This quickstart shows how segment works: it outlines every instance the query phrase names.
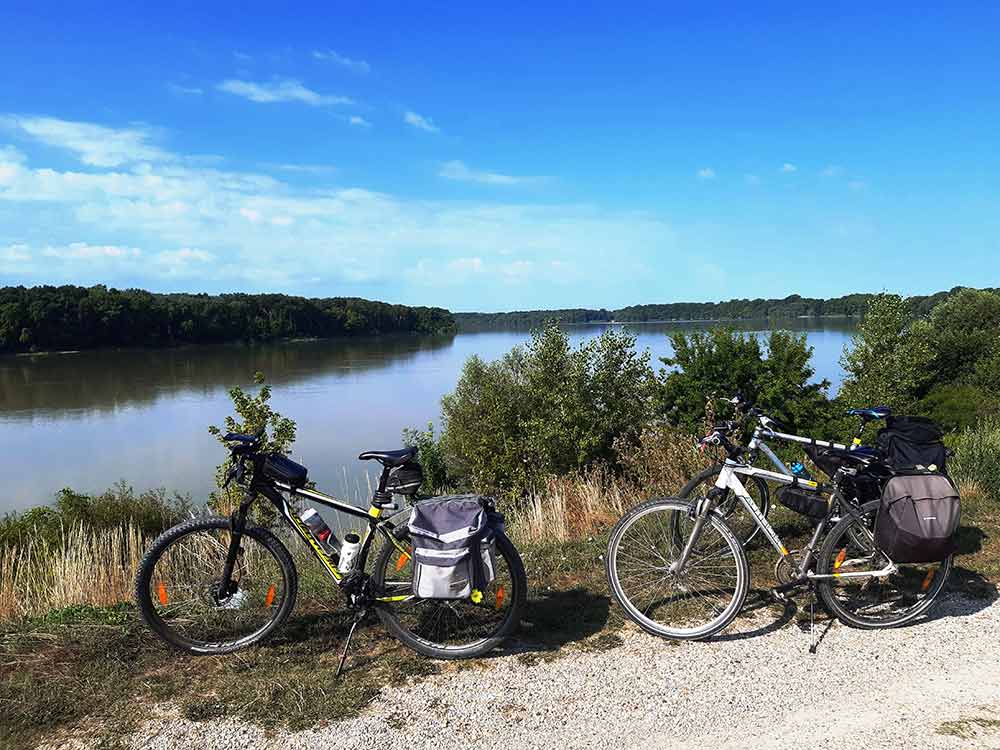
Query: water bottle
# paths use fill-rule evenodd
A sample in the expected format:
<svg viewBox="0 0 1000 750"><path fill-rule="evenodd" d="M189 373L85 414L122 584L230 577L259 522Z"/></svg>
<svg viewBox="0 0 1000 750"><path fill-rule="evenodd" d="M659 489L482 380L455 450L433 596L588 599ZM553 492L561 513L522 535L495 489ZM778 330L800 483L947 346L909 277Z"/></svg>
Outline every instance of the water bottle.
<svg viewBox="0 0 1000 750"><path fill-rule="evenodd" d="M338 541L332 531L323 519L321 515L315 509L310 507L301 513L300 519L307 528L322 550L328 555L336 558L338 551Z"/></svg>
<svg viewBox="0 0 1000 750"><path fill-rule="evenodd" d="M812 480L812 476L801 462L795 462L791 464L790 469L793 475L805 480Z"/></svg>
<svg viewBox="0 0 1000 750"><path fill-rule="evenodd" d="M361 546L361 540L358 534L352 532L345 535L343 543L340 550L340 557L338 567L339 572L346 575L354 568L355 561Z"/></svg>

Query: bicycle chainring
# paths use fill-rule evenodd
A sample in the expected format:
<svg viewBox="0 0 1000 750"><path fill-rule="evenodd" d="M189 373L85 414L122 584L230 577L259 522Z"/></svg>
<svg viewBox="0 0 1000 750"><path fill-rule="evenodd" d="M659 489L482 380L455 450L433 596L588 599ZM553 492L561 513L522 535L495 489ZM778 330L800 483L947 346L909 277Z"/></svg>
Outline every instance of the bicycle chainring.
<svg viewBox="0 0 1000 750"><path fill-rule="evenodd" d="M801 550L791 550L787 556L779 558L774 567L774 577L779 585L783 585L788 584L795 580L799 577L798 572L799 564L803 551Z"/></svg>

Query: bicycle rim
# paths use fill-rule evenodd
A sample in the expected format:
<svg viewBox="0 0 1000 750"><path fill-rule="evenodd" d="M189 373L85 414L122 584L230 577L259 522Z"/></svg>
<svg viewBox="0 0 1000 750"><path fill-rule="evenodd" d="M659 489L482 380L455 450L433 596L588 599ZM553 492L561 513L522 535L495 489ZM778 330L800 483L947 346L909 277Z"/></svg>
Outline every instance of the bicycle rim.
<svg viewBox="0 0 1000 750"><path fill-rule="evenodd" d="M749 577L748 565L738 538L721 517L713 513L708 518L684 568L678 571L671 571L690 535L694 522L689 513L690 504L682 501L657 501L637 508L622 519L612 534L608 554L608 577L613 594L632 620L649 632L674 639L695 639L708 637L722 629L738 614L746 595Z"/></svg>
<svg viewBox="0 0 1000 750"><path fill-rule="evenodd" d="M510 631L518 614L518 604L525 597L523 575L517 574L521 566L513 560L513 545L498 537L494 568L496 578L482 590L478 603L470 598L455 600L434 600L415 597L412 589L413 563L408 533L402 531L387 554L379 554L375 583L380 598L379 611L383 618L390 620L395 629L405 637L436 651L470 653Z"/></svg>
<svg viewBox="0 0 1000 750"><path fill-rule="evenodd" d="M952 557L943 561L925 564L899 564L896 572L884 577L869 577L826 579L820 582L820 592L833 613L847 625L865 628L887 628L905 624L924 614L934 603L946 584L952 565ZM834 528L824 544L816 572L828 574L878 571L888 566L888 560L875 546L872 532L878 500L864 505L860 518L846 518Z"/></svg>
<svg viewBox="0 0 1000 750"><path fill-rule="evenodd" d="M229 590L220 597L219 588L231 537L229 528L199 527L181 534L164 545L154 561L145 580L147 602L152 627L171 643L196 653L215 653L231 651L258 642L283 610L286 598L291 595L289 578L282 564L264 543L248 533L243 534Z"/></svg>

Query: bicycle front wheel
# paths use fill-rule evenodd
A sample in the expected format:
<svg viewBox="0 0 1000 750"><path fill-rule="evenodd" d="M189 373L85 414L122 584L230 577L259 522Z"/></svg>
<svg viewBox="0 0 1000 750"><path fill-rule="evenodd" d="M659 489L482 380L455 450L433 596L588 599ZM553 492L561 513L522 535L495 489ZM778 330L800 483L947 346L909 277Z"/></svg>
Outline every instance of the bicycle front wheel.
<svg viewBox="0 0 1000 750"><path fill-rule="evenodd" d="M512 542L503 534L497 534L495 578L482 593L481 601L463 600L434 600L417 598L412 591L413 564L408 529L404 526L394 531L394 543L386 539L377 557L373 573L376 595L380 600L376 609L381 621L393 635L405 645L423 655L439 659L460 659L481 656L499 646L519 625L526 601L527 580L522 560Z"/></svg>
<svg viewBox="0 0 1000 750"><path fill-rule="evenodd" d="M220 597L220 584L231 540L230 519L218 517L190 521L169 529L157 538L139 566L136 583L136 600L141 617L157 635L176 648L198 655L225 654L263 642L288 616L294 606L297 590L297 574L289 552L271 532L261 527L247 527L243 533L228 591Z"/></svg>
<svg viewBox="0 0 1000 750"><path fill-rule="evenodd" d="M740 540L722 517L714 511L708 515L683 567L678 567L678 559L692 534L695 523L691 503L679 499L661 498L649 501L629 511L616 525L609 540L606 571L611 591L630 619L649 633L673 639L693 640L706 638L722 630L737 616L746 598L749 585L749 566Z"/></svg>
<svg viewBox="0 0 1000 750"><path fill-rule="evenodd" d="M879 501L875 500L862 505L856 518L847 514L831 531L824 541L817 556L816 573L821 574L843 574L838 578L817 580L819 594L831 613L847 626L868 629L897 627L911 622L927 612L933 605L944 588L952 566L952 556L941 562L926 564L898 564L895 573L883 576L850 576L851 573L872 573L884 570L890 561L875 545L873 531Z"/></svg>

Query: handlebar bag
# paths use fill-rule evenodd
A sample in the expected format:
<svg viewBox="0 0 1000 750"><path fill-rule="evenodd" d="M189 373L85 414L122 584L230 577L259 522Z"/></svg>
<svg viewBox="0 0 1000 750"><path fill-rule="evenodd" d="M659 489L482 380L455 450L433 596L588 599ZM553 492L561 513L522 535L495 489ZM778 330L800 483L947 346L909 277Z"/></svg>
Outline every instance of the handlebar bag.
<svg viewBox="0 0 1000 750"><path fill-rule="evenodd" d="M943 474L928 472L914 472L895 476L886 483L876 517L875 540L878 547L895 563L929 563L942 561L956 550L955 538L960 522L960 497L955 485Z"/></svg>
<svg viewBox="0 0 1000 750"><path fill-rule="evenodd" d="M264 474L274 480L286 483L294 487L304 486L307 480L307 468L280 454L272 453L265 457L263 468Z"/></svg>
<svg viewBox="0 0 1000 750"><path fill-rule="evenodd" d="M495 577L496 533L502 533L502 516L492 512L492 502L477 495L455 495L440 497L418 503L413 507L408 525L412 546L413 568L413 592L418 597L428 599L466 599L472 596L474 590L482 591Z"/></svg>

